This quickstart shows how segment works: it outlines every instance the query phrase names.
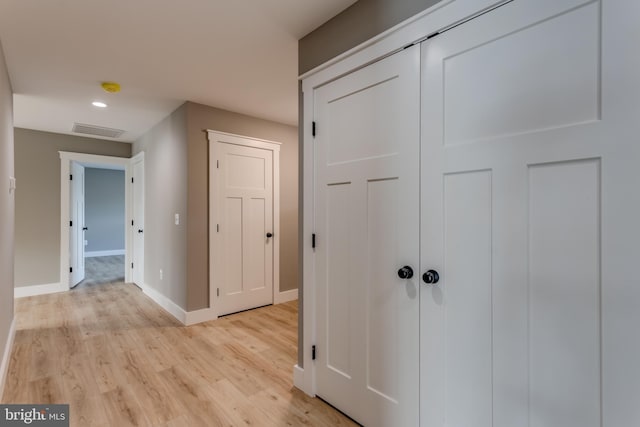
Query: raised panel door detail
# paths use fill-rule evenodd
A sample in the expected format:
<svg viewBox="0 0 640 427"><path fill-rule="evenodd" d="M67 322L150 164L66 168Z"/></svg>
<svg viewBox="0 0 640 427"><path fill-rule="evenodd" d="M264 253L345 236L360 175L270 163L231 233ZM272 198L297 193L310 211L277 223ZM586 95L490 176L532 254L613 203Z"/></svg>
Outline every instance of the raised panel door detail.
<svg viewBox="0 0 640 427"><path fill-rule="evenodd" d="M350 344L352 340L350 324L352 295L357 295L352 278L355 273L350 266L349 256L353 248L351 241L351 216L349 210L351 195L351 184L339 184L327 186L327 228L326 241L328 257L328 271L326 287L327 309L325 316L327 323L327 364L330 369L347 378L351 379L351 357Z"/></svg>
<svg viewBox="0 0 640 427"><path fill-rule="evenodd" d="M243 199L235 197L228 197L225 202L224 207L224 213L223 242L225 250L224 253L224 294L231 295L240 293L244 290L243 259Z"/></svg>
<svg viewBox="0 0 640 427"><path fill-rule="evenodd" d="M397 178L369 181L367 185L367 244L368 260L367 281L369 285L366 290L368 302L367 307L367 383L370 390L397 404L399 384L398 368L399 364L400 340L397 332L400 326L397 310L402 296L396 293L398 257L397 245L402 243L397 241L398 213L400 200L396 197L399 191Z"/></svg>
<svg viewBox="0 0 640 427"><path fill-rule="evenodd" d="M600 351L601 343L600 222L600 160L588 160L536 165L529 166L529 312L530 336L529 340L530 402L530 426L600 427L601 403Z"/></svg>
<svg viewBox="0 0 640 427"><path fill-rule="evenodd" d="M600 51L599 4L595 2L587 6L544 20L489 41L479 40L479 45L447 57L443 60L444 116L444 143L450 145L521 133L541 131L551 128L573 125L598 120L600 110Z"/></svg>
<svg viewBox="0 0 640 427"><path fill-rule="evenodd" d="M267 256L268 242L266 236L267 231L265 226L266 212L266 204L264 199L260 198L252 198L248 200L248 215L249 219L247 225L249 231L245 237L248 241L245 267L247 284L251 290L255 290L264 288L266 284L267 263Z"/></svg>
<svg viewBox="0 0 640 427"><path fill-rule="evenodd" d="M335 164L343 162L356 161L366 158L373 158L393 154L397 151L393 131L386 124L388 118L403 108L402 100L393 95L402 83L398 80L398 76L392 76L387 79L367 85L366 83L349 93L329 101L330 109L327 118L321 126L329 132L327 152L327 160L329 164ZM377 105L376 110L363 110L360 105ZM346 145L339 141L350 141ZM335 134L340 129L341 135Z"/></svg>
<svg viewBox="0 0 640 427"><path fill-rule="evenodd" d="M265 177L266 167L264 158L254 157L247 155L242 155L235 153L228 153L225 160L226 181L229 188L258 189L266 189Z"/></svg>
<svg viewBox="0 0 640 427"><path fill-rule="evenodd" d="M447 284L441 285L444 296L444 338L447 385L445 393L446 404L445 417L448 426L492 427L492 373L493 369L492 328L492 171L475 172L448 174L444 176L444 230L444 275Z"/></svg>

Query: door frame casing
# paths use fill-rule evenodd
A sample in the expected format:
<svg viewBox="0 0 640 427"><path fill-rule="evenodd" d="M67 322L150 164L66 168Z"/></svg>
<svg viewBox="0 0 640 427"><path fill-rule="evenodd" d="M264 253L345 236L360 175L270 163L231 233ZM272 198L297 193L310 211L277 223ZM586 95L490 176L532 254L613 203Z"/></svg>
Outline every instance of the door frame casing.
<svg viewBox="0 0 640 427"><path fill-rule="evenodd" d="M273 235L272 239L273 253L273 267L272 304L276 301L277 295L280 291L279 271L280 253L280 151L281 142L277 142L245 136L212 130L206 130L209 143L209 261L208 269L209 273L209 306L207 319L212 320L218 318L218 310L216 304L217 297L215 291L214 275L215 255L214 245L216 234L214 224L218 224L215 206L215 201L213 196L216 185L214 174L214 162L216 157L218 144L223 143L272 151L273 193ZM221 142L217 137L225 138Z"/></svg>
<svg viewBox="0 0 640 427"><path fill-rule="evenodd" d="M302 235L301 239L302 257L302 339L298 346L302 353L303 366L294 365L294 385L310 396L316 396L316 371L313 356L313 347L316 343L317 337L315 266L315 251L312 247L312 236L315 232L315 212L314 125L314 93L316 89L330 82L402 50L406 47L420 42L430 35L435 34L465 20L506 3L512 0L483 0L475 2L460 2L452 0L444 0L352 49L300 76L302 82L303 108L302 120L299 124L302 128L302 169L300 185L303 193L302 202ZM322 132L322 123L318 123L317 132Z"/></svg>
<svg viewBox="0 0 640 427"><path fill-rule="evenodd" d="M60 217L60 291L66 291L70 289L70 275L69 271L70 265L69 249L70 241L69 225L70 211L70 185L71 163L75 161L86 167L90 167L93 165L101 169L106 165L118 166L118 169L124 169L125 175L125 225L130 222L132 216L131 189L126 183L131 181L131 158L126 158L80 153L59 151L61 161L60 170L60 188L61 192ZM125 233L125 266L130 265L131 259L131 233ZM131 270L125 267L125 282L131 282Z"/></svg>

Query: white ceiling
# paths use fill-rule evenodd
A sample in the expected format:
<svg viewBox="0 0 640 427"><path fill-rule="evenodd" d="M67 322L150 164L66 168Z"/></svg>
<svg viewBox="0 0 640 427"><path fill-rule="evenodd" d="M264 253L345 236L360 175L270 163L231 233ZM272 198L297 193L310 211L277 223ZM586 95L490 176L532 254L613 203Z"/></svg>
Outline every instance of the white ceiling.
<svg viewBox="0 0 640 427"><path fill-rule="evenodd" d="M356 1L353 0L19 0L0 0L0 35L14 92L14 126L70 134L74 122L126 130L118 140L132 142L187 100L293 125L297 125L297 40ZM115 81L121 84L122 92L109 95L100 88L101 81ZM110 106L106 110L91 106L92 100L102 100Z"/></svg>

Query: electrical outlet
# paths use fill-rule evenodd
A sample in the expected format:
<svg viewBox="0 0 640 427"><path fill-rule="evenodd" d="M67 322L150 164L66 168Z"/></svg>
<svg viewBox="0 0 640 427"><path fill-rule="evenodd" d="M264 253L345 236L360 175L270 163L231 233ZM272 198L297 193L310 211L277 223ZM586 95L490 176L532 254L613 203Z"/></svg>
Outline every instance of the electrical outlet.
<svg viewBox="0 0 640 427"><path fill-rule="evenodd" d="M159 271L159 279L162 280L163 280L163 271L161 268Z"/></svg>

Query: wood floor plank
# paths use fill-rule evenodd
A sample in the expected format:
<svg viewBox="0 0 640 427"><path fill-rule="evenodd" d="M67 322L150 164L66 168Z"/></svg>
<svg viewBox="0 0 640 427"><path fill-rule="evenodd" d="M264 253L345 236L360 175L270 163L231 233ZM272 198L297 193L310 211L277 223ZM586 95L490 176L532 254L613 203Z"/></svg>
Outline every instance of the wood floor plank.
<svg viewBox="0 0 640 427"><path fill-rule="evenodd" d="M248 311L190 327L181 325L134 286L120 282L86 286L64 293L18 299L16 305L16 333L2 403L70 403L70 424L77 427L140 426L188 427L283 426L355 426L353 422L319 399L310 398L292 386L292 369L297 357L297 301Z"/></svg>
<svg viewBox="0 0 640 427"><path fill-rule="evenodd" d="M111 425L123 426L149 426L151 425L135 396L126 386L119 386L113 390L103 394L103 399L105 407L106 415Z"/></svg>
<svg viewBox="0 0 640 427"><path fill-rule="evenodd" d="M108 338L104 335L99 335L88 338L84 341L88 349L88 353L89 361L99 393L102 393L110 391L116 388L120 384L124 382L120 377L123 374L113 364L116 359L115 354L108 343Z"/></svg>
<svg viewBox="0 0 640 427"><path fill-rule="evenodd" d="M60 378L55 376L48 376L50 377L41 378L27 383L29 400L23 403L29 403L36 402L40 404L62 404L67 403L67 397L64 393Z"/></svg>

